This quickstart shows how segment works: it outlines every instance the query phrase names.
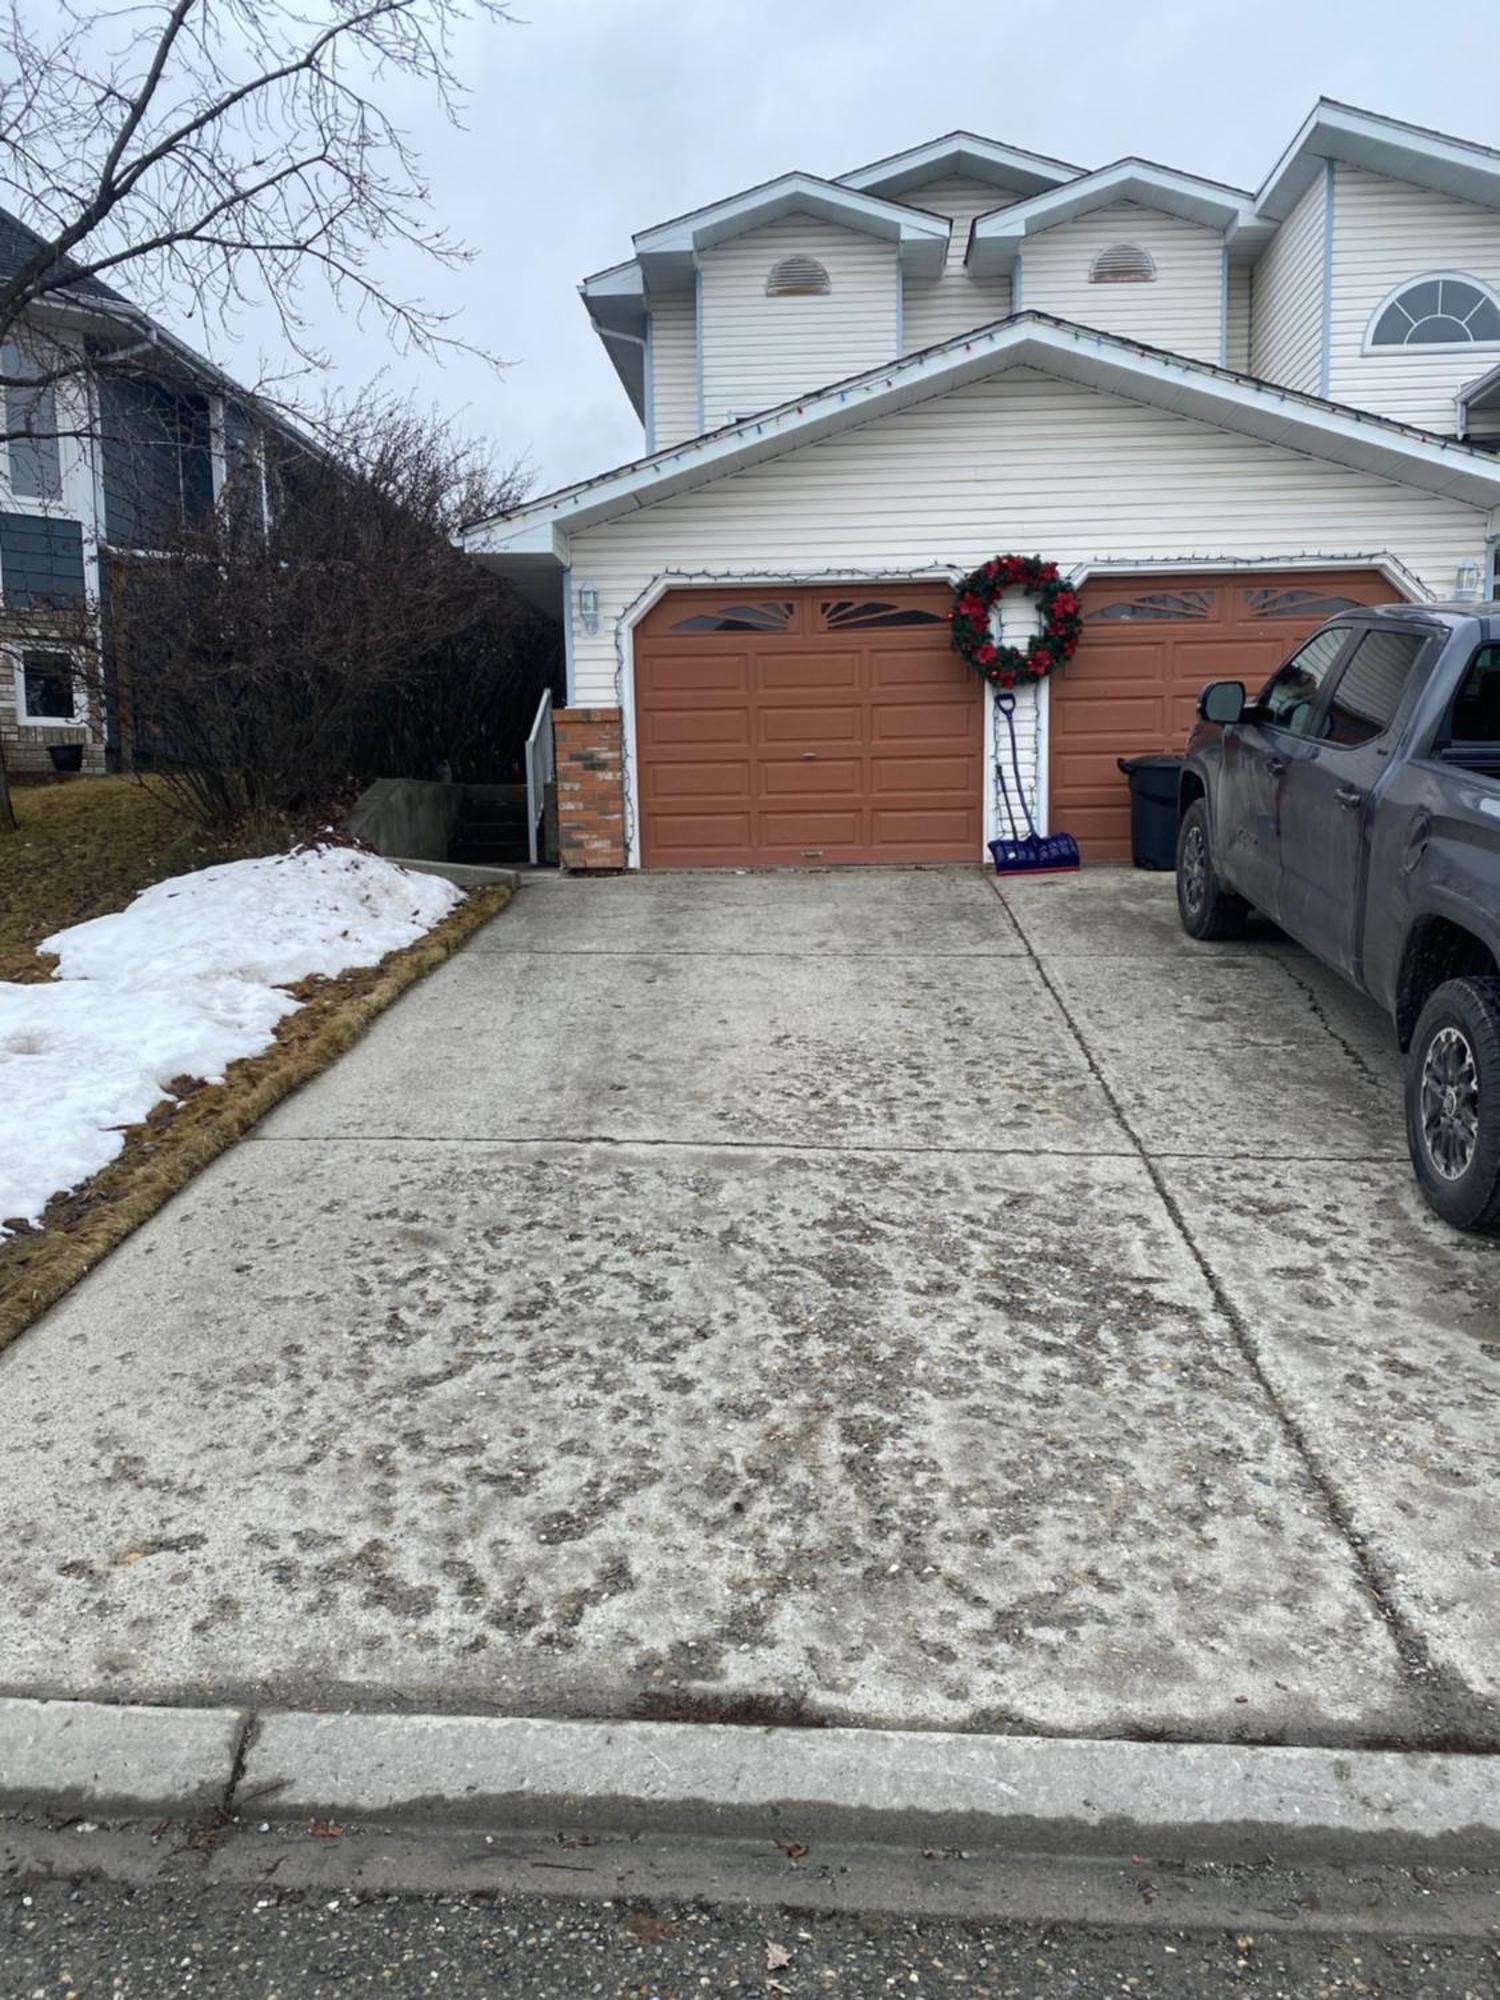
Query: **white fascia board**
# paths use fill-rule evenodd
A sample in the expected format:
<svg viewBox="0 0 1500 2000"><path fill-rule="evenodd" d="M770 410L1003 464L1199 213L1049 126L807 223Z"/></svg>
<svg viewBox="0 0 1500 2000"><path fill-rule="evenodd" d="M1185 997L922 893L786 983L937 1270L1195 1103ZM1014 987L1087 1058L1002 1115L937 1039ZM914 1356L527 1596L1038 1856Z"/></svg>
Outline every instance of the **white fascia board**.
<svg viewBox="0 0 1500 2000"><path fill-rule="evenodd" d="M1330 159L1490 207L1500 207L1500 151L1326 100L1320 100L1272 171L1257 197L1256 212L1271 222L1284 220Z"/></svg>
<svg viewBox="0 0 1500 2000"><path fill-rule="evenodd" d="M478 525L464 539L475 553L505 547L539 550L549 533L564 537L581 528L644 506L1008 368L1027 367L1090 387L1485 508L1500 507L1500 460L1385 420L1338 408L1308 396L1039 314L1023 313L788 404L543 499L498 523Z"/></svg>
<svg viewBox="0 0 1500 2000"><path fill-rule="evenodd" d="M647 310L644 276L637 261L632 260L584 279L578 290L612 364L638 416L645 416L645 377L644 350Z"/></svg>
<svg viewBox="0 0 1500 2000"><path fill-rule="evenodd" d="M566 563L566 539L555 524L553 516L543 507L492 522L477 524L461 531L456 540L467 552L478 555L501 554L529 561Z"/></svg>
<svg viewBox="0 0 1500 2000"><path fill-rule="evenodd" d="M1073 180L1087 171L1079 167L1012 147L972 133L957 131L839 176L840 183L851 188L898 197L935 178L963 175L1027 197Z"/></svg>
<svg viewBox="0 0 1500 2000"><path fill-rule="evenodd" d="M1497 366L1461 390L1457 398L1458 429L1461 436L1466 435L1470 427L1469 421L1472 410L1489 407L1500 415L1500 366Z"/></svg>
<svg viewBox="0 0 1500 2000"><path fill-rule="evenodd" d="M637 234L633 239L639 265L648 280L689 272L697 256L723 242L794 213L810 215L898 243L904 267L915 276L938 276L945 262L951 226L949 219L796 171L741 194Z"/></svg>
<svg viewBox="0 0 1500 2000"><path fill-rule="evenodd" d="M969 270L978 277L999 276L1010 269L1025 238L1113 203L1129 201L1178 215L1224 233L1230 242L1255 223L1250 195L1143 161L1126 159L1036 197L976 217L971 227L966 259Z"/></svg>

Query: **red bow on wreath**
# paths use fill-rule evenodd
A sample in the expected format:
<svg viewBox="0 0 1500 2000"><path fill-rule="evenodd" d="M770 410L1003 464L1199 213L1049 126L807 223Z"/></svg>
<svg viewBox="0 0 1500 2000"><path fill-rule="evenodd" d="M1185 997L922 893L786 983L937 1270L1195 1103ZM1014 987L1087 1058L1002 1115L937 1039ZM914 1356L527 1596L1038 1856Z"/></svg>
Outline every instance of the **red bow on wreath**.
<svg viewBox="0 0 1500 2000"><path fill-rule="evenodd" d="M999 687L1012 688L1020 681L1040 680L1073 657L1080 641L1082 621L1078 597L1063 579L1057 565L1040 557L1011 554L994 557L957 582L951 619L952 645L984 679ZM1038 597L1041 631L1023 647L996 645L990 637L990 608L1002 592L1019 587Z"/></svg>

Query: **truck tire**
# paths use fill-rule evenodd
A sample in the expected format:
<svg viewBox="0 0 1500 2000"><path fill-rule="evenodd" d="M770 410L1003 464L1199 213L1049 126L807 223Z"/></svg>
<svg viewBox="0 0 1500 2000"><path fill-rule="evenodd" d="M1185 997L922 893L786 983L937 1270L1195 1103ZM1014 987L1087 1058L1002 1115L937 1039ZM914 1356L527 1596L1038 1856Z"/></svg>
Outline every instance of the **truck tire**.
<svg viewBox="0 0 1500 2000"><path fill-rule="evenodd" d="M1411 1043L1406 1069L1405 1110L1408 1144L1416 1177L1427 1201L1439 1216L1456 1228L1487 1233L1500 1232L1500 977L1461 977L1442 983L1425 1005Z"/></svg>
<svg viewBox="0 0 1500 2000"><path fill-rule="evenodd" d="M1180 824L1177 847L1176 876L1178 908L1183 930L1199 941L1219 941L1240 935L1248 917L1248 904L1224 885L1213 866L1208 814L1205 800L1197 799L1189 807Z"/></svg>

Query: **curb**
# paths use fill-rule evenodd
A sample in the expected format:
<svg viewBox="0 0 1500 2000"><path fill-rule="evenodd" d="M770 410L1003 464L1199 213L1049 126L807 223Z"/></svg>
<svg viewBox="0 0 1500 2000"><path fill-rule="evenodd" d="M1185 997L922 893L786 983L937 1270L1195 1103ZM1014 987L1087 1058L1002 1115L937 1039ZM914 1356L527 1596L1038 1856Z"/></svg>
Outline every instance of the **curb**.
<svg viewBox="0 0 1500 2000"><path fill-rule="evenodd" d="M742 1840L827 1841L1093 1856L1145 1853L1231 1860L1277 1857L1500 1864L1500 1765L1479 1755L1160 1744L847 1729L807 1730L641 1722L602 1723L453 1715L328 1714L135 1707L0 1698L0 1806L50 1813L195 1815L216 1806L277 1822L336 1817L435 1832L460 1826L548 1832L564 1827Z"/></svg>
<svg viewBox="0 0 1500 2000"><path fill-rule="evenodd" d="M248 1717L235 1709L176 1709L0 1698L0 1808L39 1810L58 1815L128 1816L143 1813L196 1816L226 1802Z"/></svg>

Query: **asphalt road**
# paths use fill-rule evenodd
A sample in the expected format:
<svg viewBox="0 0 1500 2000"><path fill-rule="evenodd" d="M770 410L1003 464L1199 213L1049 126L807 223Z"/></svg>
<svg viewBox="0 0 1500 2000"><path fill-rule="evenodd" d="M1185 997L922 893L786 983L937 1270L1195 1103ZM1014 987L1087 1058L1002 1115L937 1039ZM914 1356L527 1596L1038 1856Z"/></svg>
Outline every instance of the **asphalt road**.
<svg viewBox="0 0 1500 2000"><path fill-rule="evenodd" d="M1161 1996L1163 2000L1344 2000L1344 1995L1406 2000L1490 2000L1500 1986L1500 1945L1493 1940L1198 1932L1026 1925L767 1911L719 1905L638 1905L495 1896L371 1896L182 1884L132 1888L110 1883L12 1879L0 1886L0 1995L5 2000L175 2000L355 2000L355 1996L512 1995L535 2000L577 2000L596 1995L642 2000L734 1995L750 2000L801 2000L801 1996L963 1995L966 2000L1092 2000L1103 1995Z"/></svg>

